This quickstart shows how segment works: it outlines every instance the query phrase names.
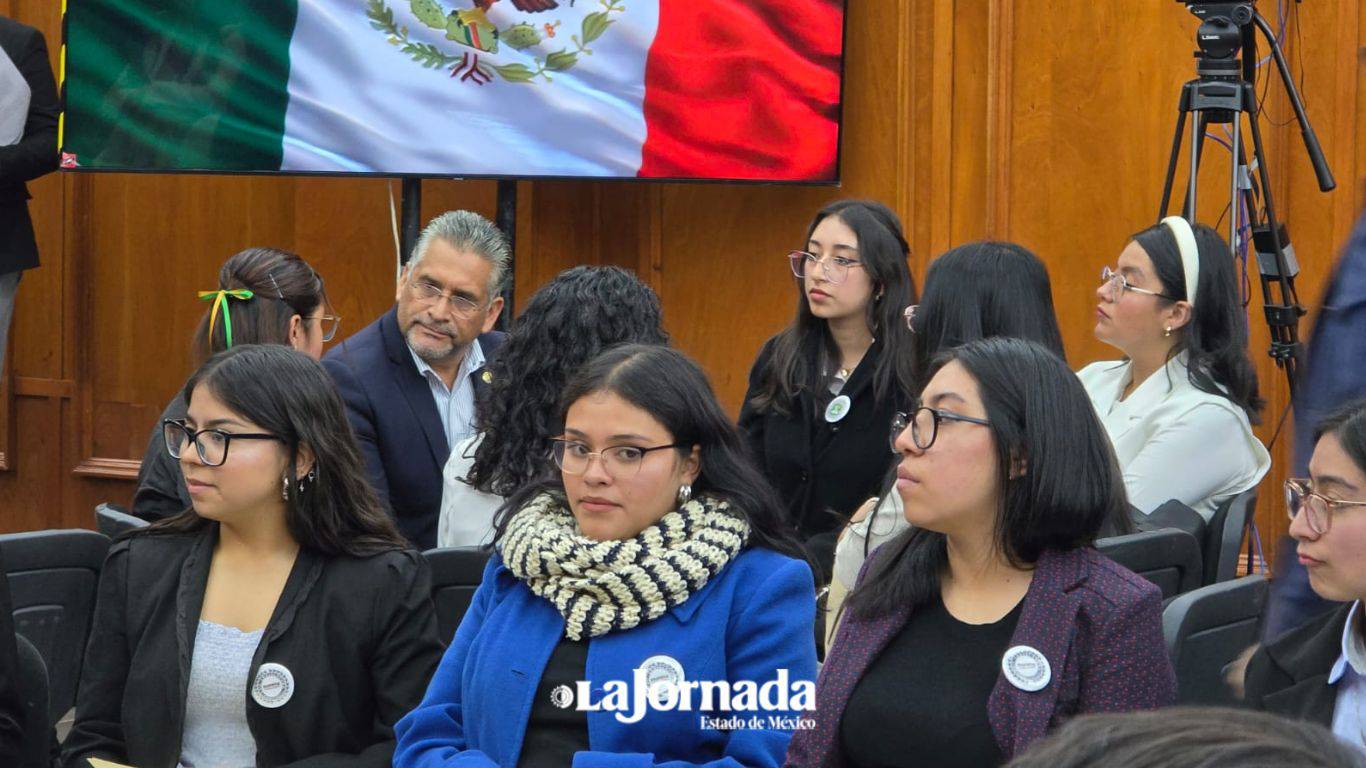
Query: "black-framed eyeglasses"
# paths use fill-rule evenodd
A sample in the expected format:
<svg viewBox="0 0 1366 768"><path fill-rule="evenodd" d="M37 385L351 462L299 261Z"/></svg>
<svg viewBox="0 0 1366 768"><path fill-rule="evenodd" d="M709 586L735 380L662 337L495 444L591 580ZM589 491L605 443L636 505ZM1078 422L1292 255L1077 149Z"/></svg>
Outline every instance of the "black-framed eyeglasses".
<svg viewBox="0 0 1366 768"><path fill-rule="evenodd" d="M625 445L606 448L598 452L590 451L588 446L580 441L560 438L552 438L552 458L560 469L569 474L579 475L587 472L592 459L596 457L601 463L605 471L614 478L620 479L635 476L646 455L654 451L682 447L678 443L649 447L642 447Z"/></svg>
<svg viewBox="0 0 1366 768"><path fill-rule="evenodd" d="M410 294L420 303L429 305L444 301L448 302L454 314L462 318L471 316L481 309L481 305L468 297L446 292L441 288L432 283L420 279L411 281L409 285Z"/></svg>
<svg viewBox="0 0 1366 768"><path fill-rule="evenodd" d="M1301 513L1305 514L1308 525L1316 534L1322 536L1330 530L1333 517L1344 507L1366 507L1366 501L1356 501L1333 499L1314 492L1310 480L1306 478L1292 478L1285 481L1284 486L1288 517L1293 520Z"/></svg>
<svg viewBox="0 0 1366 768"><path fill-rule="evenodd" d="M303 318L307 321L318 321L323 342L330 342L335 336L339 328L342 317L340 315L324 314L315 317Z"/></svg>
<svg viewBox="0 0 1366 768"><path fill-rule="evenodd" d="M207 466L221 466L226 460L231 441L240 439L257 440L269 439L284 442L281 438L273 434L261 433L230 433L221 429L213 428L196 431L192 430L182 421L168 419L163 421L163 436L166 447L170 455L178 461L187 445L193 442L201 462Z"/></svg>
<svg viewBox="0 0 1366 768"><path fill-rule="evenodd" d="M851 268L864 266L861 261L837 255L828 255L822 258L805 251L792 251L787 255L793 274L798 278L804 278L807 274L812 272L816 265L820 265L825 279L834 284L840 284L846 279Z"/></svg>
<svg viewBox="0 0 1366 768"><path fill-rule="evenodd" d="M1155 291L1138 287L1131 285L1123 274L1106 266L1101 271L1102 284L1108 287L1112 302L1116 303L1120 301L1126 291L1159 297L1173 301L1178 301L1174 297Z"/></svg>
<svg viewBox="0 0 1366 768"><path fill-rule="evenodd" d="M935 441L940 424L946 421L962 422L979 425L991 425L988 420L963 415L940 409L922 406L909 413L903 412L896 413L891 424L889 442L893 453L900 454L895 444L899 436L909 428L913 443L921 450L928 450Z"/></svg>

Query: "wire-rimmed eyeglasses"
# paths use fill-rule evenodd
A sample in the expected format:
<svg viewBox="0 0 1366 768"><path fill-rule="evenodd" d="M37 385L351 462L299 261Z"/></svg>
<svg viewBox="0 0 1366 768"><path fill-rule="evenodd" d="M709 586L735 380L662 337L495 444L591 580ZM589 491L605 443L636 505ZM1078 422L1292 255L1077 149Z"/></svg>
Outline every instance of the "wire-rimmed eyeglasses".
<svg viewBox="0 0 1366 768"><path fill-rule="evenodd" d="M805 278L807 274L812 272L816 265L820 265L825 279L832 283L837 284L844 282L847 278L851 268L864 266L861 261L833 254L823 257L804 251L792 251L787 255L793 274L798 278Z"/></svg>
<svg viewBox="0 0 1366 768"><path fill-rule="evenodd" d="M591 451L587 445L581 441L553 437L551 454L556 465L563 471L569 474L578 475L586 473L592 460L596 458L600 461L604 471L613 477L619 479L635 476L648 453L656 451L680 447L679 443L648 447L631 446L627 445L609 447L597 452Z"/></svg>
<svg viewBox="0 0 1366 768"><path fill-rule="evenodd" d="M1333 499L1314 492L1310 480L1306 478L1290 478L1284 482L1285 497L1288 515L1292 521L1301 513L1305 514L1306 522L1315 533L1321 536L1327 533L1331 527L1332 519L1344 507L1366 507L1366 501L1356 501Z"/></svg>

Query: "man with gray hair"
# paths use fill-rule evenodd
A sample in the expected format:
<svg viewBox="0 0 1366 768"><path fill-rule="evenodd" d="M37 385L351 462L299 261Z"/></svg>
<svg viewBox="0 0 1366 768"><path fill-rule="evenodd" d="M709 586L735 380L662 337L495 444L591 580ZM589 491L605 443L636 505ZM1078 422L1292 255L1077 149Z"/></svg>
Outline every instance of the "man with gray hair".
<svg viewBox="0 0 1366 768"><path fill-rule="evenodd" d="M475 397L490 380L484 366L494 357L505 335L492 329L502 309L510 257L508 241L493 223L471 211L449 211L432 220L421 233L397 286L395 307L328 353L322 362L336 381L366 462L369 479L380 498L387 503L403 532L418 549L434 548L442 491L442 471L452 445L474 433Z"/></svg>

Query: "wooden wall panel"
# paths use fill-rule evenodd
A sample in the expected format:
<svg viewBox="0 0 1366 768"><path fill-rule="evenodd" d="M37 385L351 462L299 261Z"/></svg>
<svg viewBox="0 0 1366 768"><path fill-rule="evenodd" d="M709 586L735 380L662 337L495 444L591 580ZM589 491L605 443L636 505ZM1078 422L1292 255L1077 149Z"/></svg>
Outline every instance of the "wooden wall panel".
<svg viewBox="0 0 1366 768"><path fill-rule="evenodd" d="M754 352L792 316L795 293L782 254L799 244L812 212L835 197L874 197L891 205L905 220L917 276L937 252L982 237L1014 239L1037 251L1049 267L1070 361L1075 366L1113 354L1090 333L1096 275L1134 232L1154 219L1181 83L1193 77L1194 19L1180 3L1134 0L1058 7L1042 0L866 0L849 4L841 187L520 182L516 282L521 300L562 269L577 264L615 264L634 269L660 293L675 342L704 364L727 408L737 411ZM0 530L87 523L97 500L124 500L152 422L193 366L188 339L204 308L193 293L211 287L222 259L244 246L265 243L297 251L322 271L347 335L390 306L394 252L388 199L399 185L378 179L51 175L31 185L44 266L25 275L13 332L8 434L7 469L0 469ZM1332 196L1318 193L1278 83L1272 82L1265 124L1276 195L1304 266L1300 297L1312 305L1365 200L1358 144L1366 134L1359 48L1366 35L1360 0L1320 0L1295 7L1289 53L1340 186ZM459 206L493 215L495 184L434 179L424 183L423 219ZM1285 384L1269 359L1254 274L1252 353L1270 404L1259 434L1269 441L1286 400ZM48 0L0 0L0 12L42 27L57 54L59 7ZM1265 487L1258 520L1269 535L1284 529L1276 488L1289 457L1289 425L1274 449L1277 465ZM1220 216L1227 159L1214 149L1202 176L1202 219Z"/></svg>

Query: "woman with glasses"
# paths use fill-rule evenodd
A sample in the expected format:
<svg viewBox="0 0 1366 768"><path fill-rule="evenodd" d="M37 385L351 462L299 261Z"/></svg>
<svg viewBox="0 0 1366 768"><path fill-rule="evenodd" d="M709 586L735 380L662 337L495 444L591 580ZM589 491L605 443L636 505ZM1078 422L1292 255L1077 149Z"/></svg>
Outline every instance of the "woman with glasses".
<svg viewBox="0 0 1366 768"><path fill-rule="evenodd" d="M1036 341L1063 358L1065 354L1053 304L1049 275L1043 262L1026 248L1012 243L986 241L965 244L940 255L929 265L919 305L905 308L905 321L912 332L911 346L916 372L928 371L933 358L943 351L972 340L1000 336ZM853 587L864 561L874 549L904 531L907 525L892 476L885 479L877 498L863 505L839 537L825 615L835 617L849 589ZM829 621L826 628L827 642L833 639L835 622ZM890 470L892 463L890 456L883 465Z"/></svg>
<svg viewBox="0 0 1366 768"><path fill-rule="evenodd" d="M60 763L67 768L88 768L87 758L99 757L144 768L319 766L388 768L394 749L393 725L417 703L441 655L426 565L404 541L366 483L358 447L330 378L319 363L282 345L244 345L214 356L191 377L183 392L187 416L163 424L164 450L179 459L193 506L115 542L104 564L72 728Z"/></svg>
<svg viewBox="0 0 1366 768"><path fill-rule="evenodd" d="M1287 509L1291 517L1290 535L1296 540L1298 560L1307 570L1310 587L1323 599L1345 603L1257 650L1248 665L1244 686L1246 703L1252 707L1330 727L1340 739L1366 750L1366 626L1362 614L1362 601L1366 596L1366 400L1357 400L1319 422L1315 430L1315 447L1309 463L1309 478L1285 481Z"/></svg>
<svg viewBox="0 0 1366 768"><path fill-rule="evenodd" d="M632 273L619 267L579 266L560 273L531 297L496 357L488 366L492 379L475 415L478 433L455 444L444 468L444 485L437 537L438 547L477 546L492 543L492 517L508 495L527 484L544 469L544 439L558 415L558 399L569 376L604 349L620 343L667 344L659 301L655 292Z"/></svg>
<svg viewBox="0 0 1366 768"><path fill-rule="evenodd" d="M1102 524L1125 505L1122 481L1102 430L1079 382L1058 355L1035 343L1006 337L974 341L939 355L916 408L893 425L893 445L901 457L895 486L911 528L874 552L844 607L845 615L820 673L812 727L794 736L786 763L793 766L974 766L1001 765L1067 718L1080 713L1155 708L1173 703L1176 683L1162 638L1161 595L1157 587L1098 554L1091 546Z"/></svg>
<svg viewBox="0 0 1366 768"><path fill-rule="evenodd" d="M1171 217L1135 235L1119 256L1116 267L1103 269L1094 329L1097 338L1123 352L1124 360L1092 363L1078 373L1115 448L1132 505L1145 516L1173 498L1192 509L1207 523L1221 502L1256 486L1270 466L1270 456L1250 429L1262 406L1255 371L1247 355L1248 325L1229 248L1215 231L1204 225L1192 226L1179 217Z"/></svg>
<svg viewBox="0 0 1366 768"><path fill-rule="evenodd" d="M217 290L201 292L201 300L208 304L194 336L193 351L198 362L237 344L283 344L320 360L324 343L334 338L341 319L332 313L320 275L297 255L272 248L254 246L229 257L220 270ZM160 421L184 419L185 401L179 395L171 399L150 437L141 466L131 512L149 521L177 515L192 506L178 463L165 452Z"/></svg>
<svg viewBox="0 0 1366 768"><path fill-rule="evenodd" d="M784 522L779 499L751 463L738 432L725 415L700 368L679 352L658 345L627 345L603 352L570 379L558 410L562 430L545 441L551 471L519 490L499 512L494 556L421 705L399 723L394 768L421 768L451 765L541 766L780 765L805 692L809 699L816 670L812 629L815 599L810 570ZM764 705L743 690L768 685L769 695Z"/></svg>
<svg viewBox="0 0 1366 768"><path fill-rule="evenodd" d="M797 308L795 321L763 346L752 368L739 422L762 470L784 498L789 521L828 577L837 531L863 501L875 494L886 467L883 433L893 413L905 407L904 394L915 391L909 332L902 312L915 301L915 287L907 262L909 249L896 214L878 202L842 200L820 210L808 229L803 249L786 257L796 278Z"/></svg>

